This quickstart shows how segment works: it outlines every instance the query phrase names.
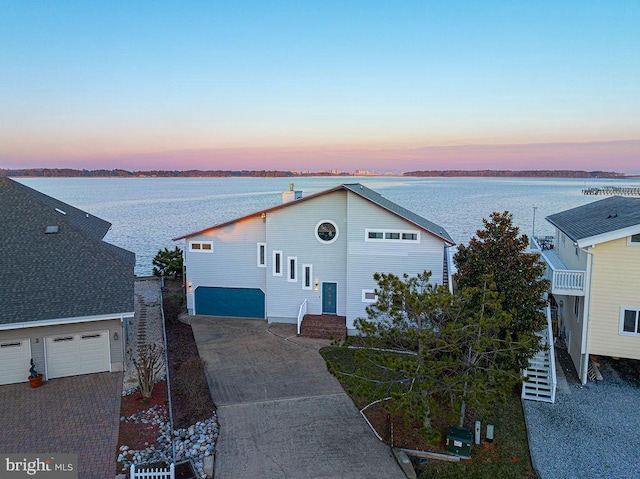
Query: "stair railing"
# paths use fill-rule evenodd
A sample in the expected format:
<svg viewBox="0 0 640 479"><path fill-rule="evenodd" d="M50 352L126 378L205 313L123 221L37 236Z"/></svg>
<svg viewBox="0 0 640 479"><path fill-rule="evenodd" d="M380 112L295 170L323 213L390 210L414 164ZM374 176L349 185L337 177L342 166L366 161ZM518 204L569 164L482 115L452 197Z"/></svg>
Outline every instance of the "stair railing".
<svg viewBox="0 0 640 479"><path fill-rule="evenodd" d="M305 299L300 306L298 315L297 320L297 334L300 335L301 329L301 324L304 317L307 313L307 300Z"/></svg>
<svg viewBox="0 0 640 479"><path fill-rule="evenodd" d="M555 360L554 341L552 326L552 321L551 308L548 304L546 309L547 325L547 335L550 359L551 398L551 402L554 403L557 383L556 370Z"/></svg>

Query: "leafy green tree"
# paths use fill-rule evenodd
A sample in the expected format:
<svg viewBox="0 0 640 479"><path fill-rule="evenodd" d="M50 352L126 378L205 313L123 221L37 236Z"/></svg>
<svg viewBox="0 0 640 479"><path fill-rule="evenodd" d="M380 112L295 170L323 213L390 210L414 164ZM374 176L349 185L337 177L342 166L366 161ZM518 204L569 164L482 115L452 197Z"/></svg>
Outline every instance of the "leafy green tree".
<svg viewBox="0 0 640 479"><path fill-rule="evenodd" d="M476 231L477 237L472 237L468 246L460 245L454 257L457 272L454 276L456 284L461 290L479 287L488 276L495 284L497 290L502 296L502 307L511 317L511 321L506 325L503 335L508 332L516 337L519 342L530 344L529 348L520 349L511 367L518 371L528 366L528 361L539 348L538 344L539 340L535 333L545 327L545 316L543 311L546 305L545 294L550 286L548 280L544 279L545 265L540 260L539 254L526 252L529 242L527 235L519 235L519 229L513 225L511 213L505 211L492 213L489 220L483 219L484 229Z"/></svg>
<svg viewBox="0 0 640 479"><path fill-rule="evenodd" d="M156 276L172 276L177 279L183 277L183 252L177 245L174 250L169 250L168 248L160 249L152 261L153 266L153 274Z"/></svg>
<svg viewBox="0 0 640 479"><path fill-rule="evenodd" d="M421 420L424 429L435 439L440 435L432 426L432 418L443 417L462 425L466 408L471 407L478 412L486 411L505 399L522 376L512 370L500 368L497 359L513 353L524 346L515 342L510 334L500 334L512 319L501 307L501 297L487 280L478 288L468 288L461 294L451 294L447 288L429 283L430 273L425 272L412 277L377 273L374 277L378 283L377 302L367 308L368 318L356 320L356 328L360 331L363 347L355 355L355 372L338 371L334 365L330 365L332 372L341 375L353 393L371 400L389 397L393 399L393 407L408 416Z"/></svg>

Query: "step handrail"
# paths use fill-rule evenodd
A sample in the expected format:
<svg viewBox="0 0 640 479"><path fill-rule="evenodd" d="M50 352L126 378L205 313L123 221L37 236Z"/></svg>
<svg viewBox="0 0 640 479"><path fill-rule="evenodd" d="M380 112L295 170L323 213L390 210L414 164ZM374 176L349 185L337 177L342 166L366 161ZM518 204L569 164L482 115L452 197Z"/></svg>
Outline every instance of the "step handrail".
<svg viewBox="0 0 640 479"><path fill-rule="evenodd" d="M300 335L301 329L301 324L304 317L307 313L307 300L305 299L300 306L298 315L297 320L297 334Z"/></svg>
<svg viewBox="0 0 640 479"><path fill-rule="evenodd" d="M556 370L555 361L555 355L553 335L552 327L551 310L550 305L547 305L546 309L547 327L547 333L550 361L551 391L551 402L554 403L557 384Z"/></svg>

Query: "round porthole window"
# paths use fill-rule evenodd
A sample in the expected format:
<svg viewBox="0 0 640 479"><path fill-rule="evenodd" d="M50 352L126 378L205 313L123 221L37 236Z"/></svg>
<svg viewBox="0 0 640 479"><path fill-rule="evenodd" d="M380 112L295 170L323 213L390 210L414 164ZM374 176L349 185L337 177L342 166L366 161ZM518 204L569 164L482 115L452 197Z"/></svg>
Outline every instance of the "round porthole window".
<svg viewBox="0 0 640 479"><path fill-rule="evenodd" d="M331 243L337 239L338 233L337 225L333 222L328 220L323 220L317 224L316 229L317 238L324 243Z"/></svg>

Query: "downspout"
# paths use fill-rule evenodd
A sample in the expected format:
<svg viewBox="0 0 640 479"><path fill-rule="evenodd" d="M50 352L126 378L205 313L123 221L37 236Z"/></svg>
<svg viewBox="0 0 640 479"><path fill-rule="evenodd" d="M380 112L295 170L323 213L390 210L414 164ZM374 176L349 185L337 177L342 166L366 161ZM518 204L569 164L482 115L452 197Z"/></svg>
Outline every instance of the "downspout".
<svg viewBox="0 0 640 479"><path fill-rule="evenodd" d="M589 353L589 325L591 304L592 282L592 275L593 255L591 252L591 246L583 250L587 255L587 265L586 278L588 282L585 292L585 299L583 307L582 343L581 346L582 359L580 371L580 380L583 385L587 383L588 379Z"/></svg>
<svg viewBox="0 0 640 479"><path fill-rule="evenodd" d="M128 342L128 321L125 322L124 314L120 313L120 318L122 329L121 351L123 360L123 366L121 370L126 371L127 369L126 343Z"/></svg>

